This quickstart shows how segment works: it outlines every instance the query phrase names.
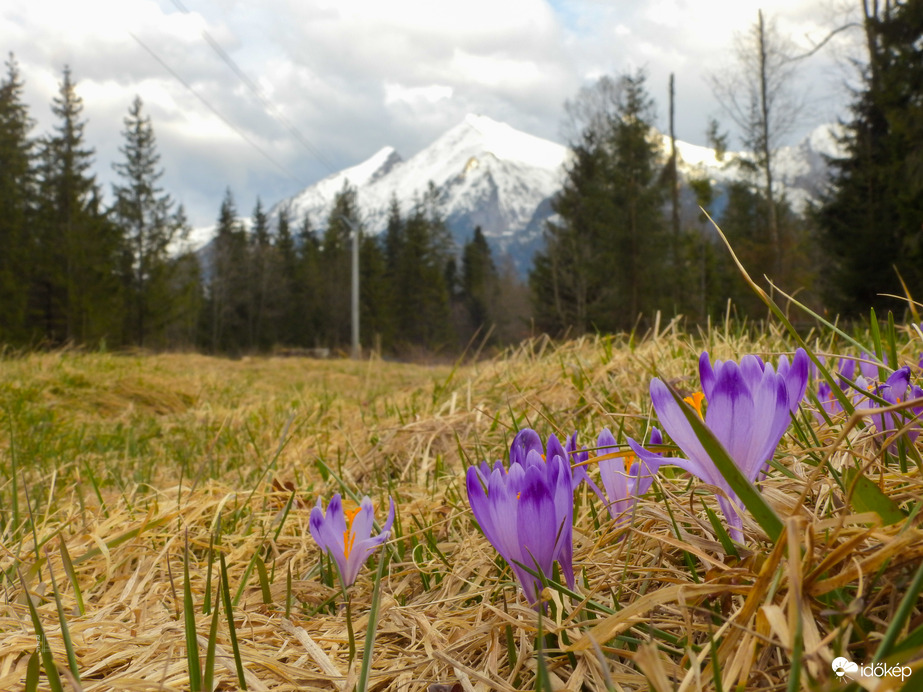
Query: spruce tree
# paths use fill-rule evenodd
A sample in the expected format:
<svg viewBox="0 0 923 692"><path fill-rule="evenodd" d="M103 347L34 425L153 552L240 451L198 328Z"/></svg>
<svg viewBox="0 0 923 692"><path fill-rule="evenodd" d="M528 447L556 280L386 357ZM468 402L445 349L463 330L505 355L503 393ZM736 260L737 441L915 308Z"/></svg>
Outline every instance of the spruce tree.
<svg viewBox="0 0 923 692"><path fill-rule="evenodd" d="M120 150L124 160L112 165L122 181L113 186L113 220L120 228L124 238L126 302L126 341L141 346L165 346L165 330L174 308L171 245L189 231L182 213L175 208L174 201L158 184L164 173L159 166L160 159L150 118L143 115L143 101L136 96L124 121L124 143Z"/></svg>
<svg viewBox="0 0 923 692"><path fill-rule="evenodd" d="M465 244L462 252L461 289L462 299L467 312L471 334L479 330L484 331L489 327L494 318L492 308L496 303L499 291L497 270L494 264L490 248L480 226L476 226L471 241Z"/></svg>
<svg viewBox="0 0 923 692"><path fill-rule="evenodd" d="M388 300L389 289L385 253L377 237L365 234L361 240L359 264L360 268L360 331L368 347L379 349L392 347L394 335L391 307Z"/></svg>
<svg viewBox="0 0 923 692"><path fill-rule="evenodd" d="M325 341L326 296L324 282L325 274L322 270L323 265L320 239L312 227L310 217L306 214L303 219L296 237L297 257L295 285L293 289L294 299L293 311L290 324L294 330L297 345L315 348L330 344Z"/></svg>
<svg viewBox="0 0 923 692"><path fill-rule="evenodd" d="M237 216L237 211L232 192L228 188L220 208L216 233L212 242L209 291L210 339L211 349L216 352L236 353L249 346L249 293L247 267L247 242L246 233Z"/></svg>
<svg viewBox="0 0 923 692"><path fill-rule="evenodd" d="M40 147L38 220L36 225L37 237L36 271L33 294L34 306L46 339L52 343L118 343L122 332L123 317L120 276L122 243L119 229L105 215L95 177L91 171L94 151L85 147L81 99L77 94L69 69L65 67L63 81L51 109L59 121L53 135L42 140Z"/></svg>
<svg viewBox="0 0 923 692"><path fill-rule="evenodd" d="M33 124L22 98L23 85L15 59L11 54L6 64L7 70L6 76L0 84L0 207L4 211L0 215L0 344L24 344L29 336L28 307L30 272L33 256L33 248L30 226L35 198L34 142L28 137Z"/></svg>
<svg viewBox="0 0 923 692"><path fill-rule="evenodd" d="M330 348L345 347L351 342L351 271L352 233L362 234L362 225L359 217L357 193L355 188L345 184L343 188L337 195L328 217L321 248L321 273L323 280L321 291L324 301L321 307L324 341Z"/></svg>
<svg viewBox="0 0 923 692"><path fill-rule="evenodd" d="M439 206L439 191L430 183L426 193L419 199L403 225L403 240L397 265L397 281L395 302L398 342L410 346L420 346L432 350L442 348L454 341L450 312L449 289L446 282L446 269L452 253L451 239Z"/></svg>
<svg viewBox="0 0 923 692"><path fill-rule="evenodd" d="M306 319L303 310L304 306L297 303L295 298L296 292L298 260L294 237L291 230L290 209L285 205L279 211L277 217L277 228L273 245L276 262L276 271L271 280L276 283L278 302L278 311L274 318L273 332L276 344L290 346L298 345L297 326L298 322Z"/></svg>
<svg viewBox="0 0 923 692"><path fill-rule="evenodd" d="M536 256L530 279L536 321L541 328L558 334L570 328L581 332L593 329L606 331L631 329L641 313L650 318L657 309L669 310L672 287L668 267L671 262L666 224L662 211L665 192L660 157L652 136L653 104L646 92L643 73L623 76L614 97L610 98L612 80L600 80L596 94L584 95L592 105L579 141L573 146L574 156L563 187L552 203L557 217L546 225L546 248ZM602 103L606 110L595 110L595 105Z"/></svg>
<svg viewBox="0 0 923 692"><path fill-rule="evenodd" d="M249 236L248 269L249 301L248 317L249 339L250 348L265 349L272 345L274 338L267 329L273 317L275 299L271 294L271 278L274 268L274 260L269 229L269 219L263 208L261 201L258 197L252 217L251 230Z"/></svg>
<svg viewBox="0 0 923 692"><path fill-rule="evenodd" d="M915 1L866 5L865 28L869 53L861 87L851 107L852 118L845 126L845 135L841 141L847 155L830 161L832 172L830 189L816 217L823 231L824 247L831 259L828 301L836 309L852 314L865 314L870 306L880 310L898 305L884 294L904 295L896 270L903 276L914 299L923 295L923 153L923 102L919 99L923 88L923 2Z"/></svg>

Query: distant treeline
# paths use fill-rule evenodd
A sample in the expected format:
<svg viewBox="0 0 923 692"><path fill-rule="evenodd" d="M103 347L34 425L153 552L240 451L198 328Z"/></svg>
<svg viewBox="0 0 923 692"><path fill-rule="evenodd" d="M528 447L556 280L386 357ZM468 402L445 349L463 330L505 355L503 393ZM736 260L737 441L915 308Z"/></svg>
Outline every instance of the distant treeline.
<svg viewBox="0 0 923 692"><path fill-rule="evenodd" d="M193 348L219 353L261 352L277 348L322 348L347 351L351 344L351 240L354 229L359 235L361 342L387 353L458 352L468 345L501 344L519 340L527 330L528 298L510 263L497 267L480 228L461 249L455 248L438 208L435 189L426 191L405 217L393 199L387 230L379 239L364 232L354 189L346 187L339 193L322 233L314 229L309 218L292 220L284 208L271 222L258 199L249 229L240 221L230 189L221 205L213 241L196 252L182 250L189 228L183 211L158 184L162 176L153 128L137 97L124 121L122 160L114 166L120 180L112 189L113 204L106 208L92 169L93 153L84 142L81 102L68 69L51 108L59 121L51 135L31 139L32 122L21 99L23 84L12 56L0 92L0 344L16 347L53 347L72 344L94 347Z"/></svg>
<svg viewBox="0 0 923 692"><path fill-rule="evenodd" d="M23 83L12 55L0 88L0 343L16 347L90 346L199 349L219 353L264 352L277 347L350 349L351 234L359 232L361 344L387 353L458 352L470 343L506 344L536 329L555 334L629 330L658 313L700 321L724 315L730 300L739 315L763 317L766 310L744 283L698 206L711 211L753 278L765 277L813 307L851 316L900 305L893 295L923 295L923 0L863 6L868 63L857 65L861 80L843 127L843 157L828 161L830 174L818 204L796 214L775 179L775 148L780 126L791 114L777 111L798 59L747 61L740 81L726 84L727 111L743 130L748 157L733 157L737 181L719 186L709 179L680 181L674 159L653 139L654 106L642 72L601 80L566 106L572 122L580 124L571 143L574 153L526 287L509 264L494 258L479 228L462 248L454 247L432 186L403 215L393 199L386 231L376 238L363 230L354 188L344 187L326 220L293 219L284 208L270 220L258 199L248 230L241 224L230 190L222 203L214 239L197 253L181 250L189 229L183 210L158 184L162 174L152 125L137 97L126 116L111 206L104 206L83 132L82 106L67 68L52 110L58 122L50 134L33 138L33 123L22 100ZM761 13L750 38L757 55L770 55L775 37ZM719 155L727 142L713 122L708 134Z"/></svg>
<svg viewBox="0 0 923 692"><path fill-rule="evenodd" d="M761 15L738 47L739 70L713 77L713 92L742 132L747 155L728 160L737 169L736 182L719 186L707 179L680 181L673 158L664 155L662 145L651 138L655 110L642 73L602 79L566 105L570 121L582 125L571 145L575 155L562 190L552 205L558 216L547 227L545 249L537 255L530 279L536 326L548 331L631 330L642 316L682 314L696 322L724 315L730 300L739 316L765 317L766 309L745 284L700 206L711 212L752 277L769 289L767 279L812 307L849 317L868 314L869 308L905 310L908 302L891 296L923 297L923 0L863 5L867 64L855 63L859 79L849 113L841 119L843 157L828 160L828 179L822 184L818 202L796 214L777 181L776 143L799 115L800 94L792 92L803 56L785 53L786 42ZM712 121L707 133L720 159L727 140Z"/></svg>

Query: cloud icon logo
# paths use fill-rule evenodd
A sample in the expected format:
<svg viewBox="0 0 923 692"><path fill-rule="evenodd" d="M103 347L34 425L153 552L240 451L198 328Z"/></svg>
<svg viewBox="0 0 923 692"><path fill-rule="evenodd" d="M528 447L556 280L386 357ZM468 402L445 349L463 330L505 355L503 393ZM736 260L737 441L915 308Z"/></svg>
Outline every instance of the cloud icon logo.
<svg viewBox="0 0 923 692"><path fill-rule="evenodd" d="M854 673L858 671L859 667L855 662L850 661L844 657L838 657L833 660L832 665L833 670L837 676L841 677L847 673Z"/></svg>

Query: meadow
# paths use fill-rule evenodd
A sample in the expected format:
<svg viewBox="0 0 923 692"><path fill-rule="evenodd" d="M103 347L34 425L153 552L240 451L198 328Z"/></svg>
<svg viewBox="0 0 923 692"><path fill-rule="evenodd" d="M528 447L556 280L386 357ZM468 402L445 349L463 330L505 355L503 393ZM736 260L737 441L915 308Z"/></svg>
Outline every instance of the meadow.
<svg viewBox="0 0 923 692"><path fill-rule="evenodd" d="M450 365L260 357L232 360L188 354L140 355L65 351L0 358L0 690L465 690L886 690L914 684L923 646L923 532L920 528L921 458L915 434L902 434L883 442L862 409L822 415L816 394L821 375L815 374L758 490L780 523L778 532L743 510L743 541L731 541L713 487L665 465L625 522L616 522L585 484L574 495L573 538L576 588L569 590L558 573L543 576L542 605L534 608L473 518L464 476L471 464L508 460L512 438L523 427L563 440L577 430L580 444L592 448L601 429L642 441L656 422L648 384L657 375L684 395L697 390L700 352L725 361L756 353L771 364L797 348L795 335L778 326L726 323L687 333L671 322L642 335L592 336L558 343L539 337L493 358ZM389 539L364 567L349 592L349 614L333 565L309 535L309 514L319 497L325 507L335 492L354 506L367 493L380 523L392 498L397 512ZM831 358L843 355L910 365L916 383L923 340L917 329L876 323L873 329L846 333L818 324L803 340L813 353ZM841 678L831 664L844 657L857 666ZM683 455L667 440L665 456Z"/></svg>

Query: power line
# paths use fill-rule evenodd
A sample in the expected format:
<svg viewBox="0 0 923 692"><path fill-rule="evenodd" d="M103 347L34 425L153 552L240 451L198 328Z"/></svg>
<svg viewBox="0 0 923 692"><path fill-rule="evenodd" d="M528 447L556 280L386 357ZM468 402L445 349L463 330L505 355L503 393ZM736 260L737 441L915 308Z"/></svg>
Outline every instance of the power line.
<svg viewBox="0 0 923 692"><path fill-rule="evenodd" d="M258 85L244 72L236 62L207 31L203 29L201 35L208 45L218 56L235 74L238 78L256 97L263 104L267 114L288 130L291 135L299 142L306 151L314 157L332 173L337 172L327 158L286 118L280 113L278 108ZM189 10L178 0L172 0L173 4L182 12L188 14Z"/></svg>
<svg viewBox="0 0 923 692"><path fill-rule="evenodd" d="M270 155L244 132L230 121L223 115L190 84L177 73L134 33L128 32L131 37L143 48L168 72L185 87L202 103L229 127L265 158L290 178L302 186L306 186L305 182Z"/></svg>

